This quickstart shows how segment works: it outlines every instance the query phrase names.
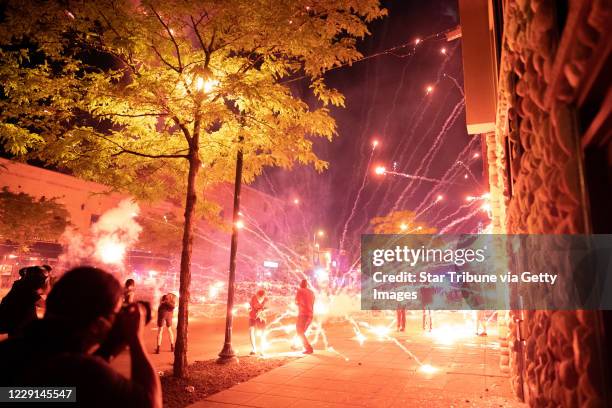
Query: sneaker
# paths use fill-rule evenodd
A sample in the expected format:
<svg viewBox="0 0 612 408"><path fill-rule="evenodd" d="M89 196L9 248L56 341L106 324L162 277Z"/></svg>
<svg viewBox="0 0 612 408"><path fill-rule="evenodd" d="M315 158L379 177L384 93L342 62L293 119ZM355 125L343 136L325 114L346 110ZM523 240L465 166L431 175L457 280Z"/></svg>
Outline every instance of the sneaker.
<svg viewBox="0 0 612 408"><path fill-rule="evenodd" d="M257 354L255 351L252 351L248 354L251 356L253 356Z"/></svg>
<svg viewBox="0 0 612 408"><path fill-rule="evenodd" d="M481 337L487 336L487 333L485 332L483 332L478 335Z"/></svg>
<svg viewBox="0 0 612 408"><path fill-rule="evenodd" d="M155 354L160 354L160 348L158 345L155 351Z"/></svg>
<svg viewBox="0 0 612 408"><path fill-rule="evenodd" d="M307 350L306 350L302 353L305 354L313 354L314 350L313 349L309 349Z"/></svg>

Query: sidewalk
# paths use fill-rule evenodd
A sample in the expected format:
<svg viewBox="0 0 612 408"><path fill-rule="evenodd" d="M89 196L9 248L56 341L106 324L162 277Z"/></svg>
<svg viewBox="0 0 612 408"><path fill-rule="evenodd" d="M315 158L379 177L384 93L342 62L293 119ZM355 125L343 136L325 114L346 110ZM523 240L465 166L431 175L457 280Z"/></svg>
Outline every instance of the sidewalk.
<svg viewBox="0 0 612 408"><path fill-rule="evenodd" d="M345 328L329 336L334 351L316 350L314 355L304 357L232 388L212 395L190 407L195 408L233 408L244 407L277 408L406 407L522 407L526 405L517 402L511 394L508 377L499 370L499 352L496 336L478 337L471 335L455 341L449 338L448 331L432 336L414 330L407 334L389 333L397 342L391 339L381 340L369 335L363 346L358 343ZM420 360L421 365L409 356L409 351ZM406 352L399 345L406 347ZM408 323L414 327L416 323Z"/></svg>

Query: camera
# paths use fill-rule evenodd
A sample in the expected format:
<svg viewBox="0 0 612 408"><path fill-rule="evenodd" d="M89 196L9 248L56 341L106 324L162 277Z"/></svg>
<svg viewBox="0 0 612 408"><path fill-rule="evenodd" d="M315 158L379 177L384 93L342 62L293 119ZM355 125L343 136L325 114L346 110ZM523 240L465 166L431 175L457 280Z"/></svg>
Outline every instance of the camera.
<svg viewBox="0 0 612 408"><path fill-rule="evenodd" d="M104 342L100 346L96 353L97 356L109 361L123 350L125 349L126 343L125 333L124 333L114 325ZM145 301L137 301L132 304L138 304L143 306L146 312L145 319L145 324L148 324L151 320L152 316L150 303ZM128 304L123 306L119 312L119 314L123 313L127 313L127 309L131 304Z"/></svg>
<svg viewBox="0 0 612 408"><path fill-rule="evenodd" d="M152 311L151 307L150 302L144 301L138 300L140 301L136 301L132 304L139 304L143 306L146 312L145 319L145 324L149 324L152 318ZM125 311L131 305L129 304L122 306L120 313Z"/></svg>

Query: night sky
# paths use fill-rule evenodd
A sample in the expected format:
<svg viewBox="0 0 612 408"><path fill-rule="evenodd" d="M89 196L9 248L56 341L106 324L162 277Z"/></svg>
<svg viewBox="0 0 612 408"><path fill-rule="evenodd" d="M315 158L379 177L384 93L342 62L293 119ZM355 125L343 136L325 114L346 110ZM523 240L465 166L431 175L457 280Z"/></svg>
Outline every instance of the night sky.
<svg viewBox="0 0 612 408"><path fill-rule="evenodd" d="M290 172L275 170L269 171L255 183L256 187L288 200L299 196L305 217L314 230L322 227L327 234L325 246L338 248L346 224L349 219L344 248L354 251L358 248L360 234L368 232L369 220L373 217L385 215L392 210L422 210L434 201L439 193L445 198L423 213L420 219L448 232L476 232L480 221L485 226L488 222L487 214L476 205L466 206L466 196L484 194L482 158L473 158L474 153L481 153L480 138L467 135L462 93L450 77L462 84L460 40L448 42L441 36L437 39L425 41L413 50L413 46L332 71L327 74L329 85L339 89L346 97L346 108L332 110L337 121L339 137L331 143L319 141L316 146L317 153L329 163L329 169L321 174L301 166ZM404 43L455 28L458 24L457 2L452 0L383 2L390 15L370 26L372 35L360 44L360 51L367 56ZM416 182L394 175L376 176L372 169L379 164L392 170L394 161L398 172L440 179L450 168L448 183ZM368 166L374 138L381 141ZM448 224L463 217L467 219L454 225ZM433 92L428 95L425 88L434 86ZM358 198L358 192L363 182L364 188Z"/></svg>

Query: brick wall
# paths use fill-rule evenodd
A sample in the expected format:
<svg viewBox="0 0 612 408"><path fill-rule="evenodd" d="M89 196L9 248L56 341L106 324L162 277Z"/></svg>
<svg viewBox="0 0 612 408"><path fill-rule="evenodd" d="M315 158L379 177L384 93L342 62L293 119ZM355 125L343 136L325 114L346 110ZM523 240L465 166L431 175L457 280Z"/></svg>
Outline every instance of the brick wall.
<svg viewBox="0 0 612 408"><path fill-rule="evenodd" d="M569 234L589 232L584 181L574 99L599 40L607 33L606 22L610 21L611 1L589 1L510 0L504 3L504 26L497 106L496 132L486 137L495 232ZM534 407L597 407L605 405L600 350L596 344L602 337L600 330L600 316L594 312L533 311L523 313L510 311L508 338L501 341L509 347L508 358L501 363L508 363L513 387L517 395ZM517 323L523 319L521 326L524 344L517 337Z"/></svg>

